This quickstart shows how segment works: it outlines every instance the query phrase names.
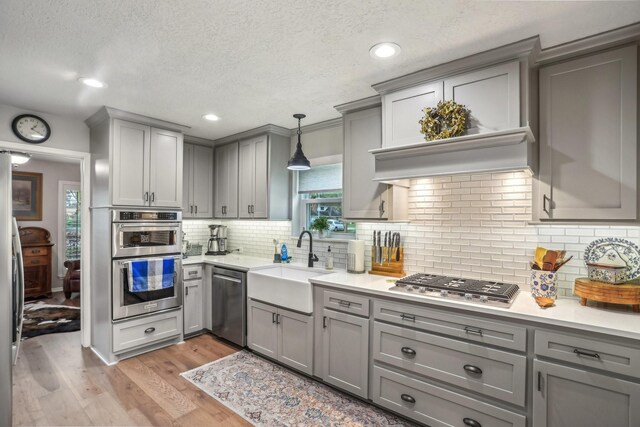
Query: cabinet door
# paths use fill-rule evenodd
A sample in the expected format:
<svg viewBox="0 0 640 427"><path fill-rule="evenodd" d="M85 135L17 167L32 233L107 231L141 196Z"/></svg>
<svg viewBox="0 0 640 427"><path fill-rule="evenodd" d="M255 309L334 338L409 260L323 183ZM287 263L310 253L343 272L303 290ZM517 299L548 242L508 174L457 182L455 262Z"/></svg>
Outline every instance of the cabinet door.
<svg viewBox="0 0 640 427"><path fill-rule="evenodd" d="M211 218L213 215L212 201L213 195L213 152L212 148L195 145L193 148L193 155L192 168L193 166L192 180L190 187L192 194L192 201L194 216L198 218Z"/></svg>
<svg viewBox="0 0 640 427"><path fill-rule="evenodd" d="M184 315L184 320L183 324L184 330L184 335L190 334L201 331L204 327L203 304L202 305L203 291L203 282L201 279L184 281L184 307L183 311Z"/></svg>
<svg viewBox="0 0 640 427"><path fill-rule="evenodd" d="M621 49L605 52L543 68L540 72L540 119L539 216L543 219L607 220L620 219L634 220L637 216L637 47L630 46Z"/></svg>
<svg viewBox="0 0 640 427"><path fill-rule="evenodd" d="M247 318L248 316L247 337L248 347L257 352L277 360L278 342L278 328L276 322L277 308L251 300L249 300L248 305Z"/></svg>
<svg viewBox="0 0 640 427"><path fill-rule="evenodd" d="M535 360L534 364L533 399L533 427L559 427L570 426L593 427L609 426L624 427L637 427L640 416L640 384L633 383L598 374Z"/></svg>
<svg viewBox="0 0 640 427"><path fill-rule="evenodd" d="M384 136L382 146L386 148L424 142L424 135L420 132L421 128L419 122L424 116L424 108L435 107L443 98L443 81L433 83L417 86L384 95L383 100L383 128ZM371 148L381 148L377 146Z"/></svg>
<svg viewBox="0 0 640 427"><path fill-rule="evenodd" d="M511 62L453 77L444 81L444 99L455 101L466 106L470 112L467 133L469 135L515 128L520 127L520 70L518 61Z"/></svg>
<svg viewBox="0 0 640 427"><path fill-rule="evenodd" d="M343 219L387 219L389 210L381 204L386 198L387 185L372 180L375 174L375 159L367 150L381 147L381 107L376 107L371 109L350 113L344 115L343 201Z"/></svg>
<svg viewBox="0 0 640 427"><path fill-rule="evenodd" d="M253 187L252 218L268 218L268 204L269 182L268 170L269 156L269 144L267 135L263 135L255 140L254 157L254 174Z"/></svg>
<svg viewBox="0 0 640 427"><path fill-rule="evenodd" d="M328 383L364 398L368 398L369 335L369 320L348 314L335 312L331 310L323 309L323 332L322 379Z"/></svg>
<svg viewBox="0 0 640 427"><path fill-rule="evenodd" d="M148 205L149 197L149 148L151 127L116 119L113 123L113 152L111 168L112 200L113 205L134 206L143 206Z"/></svg>
<svg viewBox="0 0 640 427"><path fill-rule="evenodd" d="M180 207L183 201L182 197L183 161L183 135L180 133L155 128L151 128L150 155L150 167L149 190L151 194L150 206L167 207Z"/></svg>
<svg viewBox="0 0 640 427"><path fill-rule="evenodd" d="M296 313L282 309L278 309L277 315L278 333L278 361L308 374L312 374L313 366L313 317Z"/></svg>
<svg viewBox="0 0 640 427"><path fill-rule="evenodd" d="M238 192L239 208L238 218L252 218L251 205L253 204L254 196L255 170L255 140L246 140L239 143L239 188Z"/></svg>
<svg viewBox="0 0 640 427"><path fill-rule="evenodd" d="M234 143L215 148L215 186L214 196L215 202L215 209L214 214L216 218L237 218L238 214L237 198L238 184L238 143Z"/></svg>
<svg viewBox="0 0 640 427"><path fill-rule="evenodd" d="M194 145L184 143L183 162L183 181L182 202L183 218L191 218L194 216L192 199L193 197L192 191L193 187L193 168L192 166Z"/></svg>

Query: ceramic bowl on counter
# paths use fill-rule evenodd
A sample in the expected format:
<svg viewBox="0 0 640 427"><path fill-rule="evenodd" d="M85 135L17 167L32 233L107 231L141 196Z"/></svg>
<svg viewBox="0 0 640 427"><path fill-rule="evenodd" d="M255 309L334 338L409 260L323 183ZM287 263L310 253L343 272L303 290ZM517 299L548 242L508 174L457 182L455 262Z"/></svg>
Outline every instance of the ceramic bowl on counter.
<svg viewBox="0 0 640 427"><path fill-rule="evenodd" d="M627 267L625 266L612 265L592 263L587 263L588 273L589 280L613 284L619 284L627 282Z"/></svg>

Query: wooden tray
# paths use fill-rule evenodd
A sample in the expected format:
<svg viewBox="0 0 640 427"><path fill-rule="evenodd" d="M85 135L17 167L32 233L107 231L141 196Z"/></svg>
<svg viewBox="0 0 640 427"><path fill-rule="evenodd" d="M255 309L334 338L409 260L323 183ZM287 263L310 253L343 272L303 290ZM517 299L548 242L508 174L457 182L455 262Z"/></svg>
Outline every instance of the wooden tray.
<svg viewBox="0 0 640 427"><path fill-rule="evenodd" d="M617 285L593 281L586 278L579 278L575 280L575 294L579 296L581 305L586 305L588 300L608 303L632 305L633 312L640 312L640 284L636 283L626 283Z"/></svg>

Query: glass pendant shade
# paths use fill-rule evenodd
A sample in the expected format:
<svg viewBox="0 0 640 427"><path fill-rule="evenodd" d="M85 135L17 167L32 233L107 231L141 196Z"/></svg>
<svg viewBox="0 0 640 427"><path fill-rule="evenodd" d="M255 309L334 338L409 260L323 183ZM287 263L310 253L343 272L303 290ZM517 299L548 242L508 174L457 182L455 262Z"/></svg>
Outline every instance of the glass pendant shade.
<svg viewBox="0 0 640 427"><path fill-rule="evenodd" d="M293 117L298 119L298 129L297 133L298 137L298 140L295 152L291 158L288 162L287 169L292 170L308 170L311 168L309 160L305 156L302 150L300 120L306 116L303 114L294 114Z"/></svg>

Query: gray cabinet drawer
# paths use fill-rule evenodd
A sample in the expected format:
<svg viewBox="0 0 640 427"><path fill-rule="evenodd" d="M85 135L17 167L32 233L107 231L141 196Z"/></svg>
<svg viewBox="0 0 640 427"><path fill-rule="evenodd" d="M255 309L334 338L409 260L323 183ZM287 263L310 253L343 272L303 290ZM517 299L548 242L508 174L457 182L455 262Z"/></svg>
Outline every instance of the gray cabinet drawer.
<svg viewBox="0 0 640 427"><path fill-rule="evenodd" d="M453 314L435 309L418 307L412 305L386 301L374 300L373 308L375 319L410 327L466 339L484 344L489 344L519 351L526 351L526 328L502 323L493 322L474 317Z"/></svg>
<svg viewBox="0 0 640 427"><path fill-rule="evenodd" d="M366 317L368 317L370 312L369 307L369 299L365 297L348 293L325 290L324 293L324 307L332 309L337 311L341 311Z"/></svg>
<svg viewBox="0 0 640 427"><path fill-rule="evenodd" d="M477 345L396 326L381 323L374 321L373 354L374 359L423 375L489 396L522 406L525 404L526 381L526 357Z"/></svg>
<svg viewBox="0 0 640 427"><path fill-rule="evenodd" d="M135 319L124 322L113 324L113 352L117 353L132 349L140 346L147 345L167 339L179 336L182 330L182 313L180 309L162 314Z"/></svg>
<svg viewBox="0 0 640 427"><path fill-rule="evenodd" d="M586 367L595 368L633 377L640 377L640 348L633 348L598 339L581 337L566 333L559 333L544 331L535 331L535 351L537 355L577 364Z"/></svg>
<svg viewBox="0 0 640 427"><path fill-rule="evenodd" d="M192 266L187 266L183 267L183 280L199 279L202 278L202 270L203 270L201 265L194 265Z"/></svg>
<svg viewBox="0 0 640 427"><path fill-rule="evenodd" d="M432 427L449 427L453 426L478 425L482 427L525 427L527 418L522 415L493 406L468 397L436 386L374 365L373 377L372 400L379 405ZM473 419L478 424L472 424Z"/></svg>

